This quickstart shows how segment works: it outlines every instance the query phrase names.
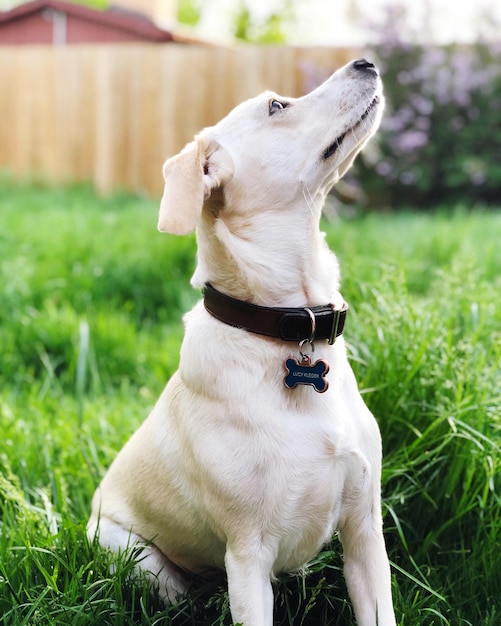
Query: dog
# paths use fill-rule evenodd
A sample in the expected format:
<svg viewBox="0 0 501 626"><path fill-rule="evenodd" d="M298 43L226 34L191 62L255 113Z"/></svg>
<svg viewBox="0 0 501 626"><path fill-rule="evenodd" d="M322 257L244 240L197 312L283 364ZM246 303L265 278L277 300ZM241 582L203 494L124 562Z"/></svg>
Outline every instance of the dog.
<svg viewBox="0 0 501 626"><path fill-rule="evenodd" d="M378 425L362 399L349 364L342 334L347 307L340 293L338 262L326 244L319 225L324 198L379 126L384 104L381 81L374 65L362 58L342 67L311 93L299 98L284 98L270 91L241 103L216 125L205 129L179 153L162 166L165 185L160 207L158 230L181 236L197 229L198 256L192 286L204 289L204 298L186 316L179 366L149 416L117 456L94 495L87 534L115 552L141 547L136 567L154 581L166 602L174 602L188 589L190 576L205 575L214 568L226 571L232 620L245 626L271 626L273 622L272 580L277 573L299 569L338 531L344 555L344 573L358 626L395 626L389 566L383 535L380 497L381 441Z"/></svg>

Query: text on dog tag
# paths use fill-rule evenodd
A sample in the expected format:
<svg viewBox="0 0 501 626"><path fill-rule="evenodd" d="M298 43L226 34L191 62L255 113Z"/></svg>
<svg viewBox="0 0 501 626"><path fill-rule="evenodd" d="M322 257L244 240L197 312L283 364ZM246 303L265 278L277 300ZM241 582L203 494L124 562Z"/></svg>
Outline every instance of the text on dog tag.
<svg viewBox="0 0 501 626"><path fill-rule="evenodd" d="M312 366L311 361L310 355L303 355L300 363L297 358L291 357L285 360L284 365L287 372L284 381L285 386L290 389L294 388L298 385L312 385L317 392L322 393L326 391L328 387L328 382L325 377L329 370L329 364L325 361L321 359L317 360Z"/></svg>

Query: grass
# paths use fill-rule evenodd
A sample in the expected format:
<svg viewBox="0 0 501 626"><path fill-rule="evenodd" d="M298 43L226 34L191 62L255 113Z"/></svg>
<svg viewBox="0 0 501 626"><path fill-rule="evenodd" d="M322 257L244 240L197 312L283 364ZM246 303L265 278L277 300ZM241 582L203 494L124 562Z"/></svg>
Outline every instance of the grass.
<svg viewBox="0 0 501 626"><path fill-rule="evenodd" d="M224 580L200 586L178 605L165 609L149 587L130 578L131 561L123 557L111 574L109 555L85 539L85 526L93 489L120 447L147 414L177 363L182 331L181 316L198 297L187 284L195 263L194 237L174 238L156 233L156 203L122 195L100 200L87 186L55 190L33 185L17 186L0 179L0 422L0 623L4 625L222 625L230 623ZM372 215L326 223L329 242L338 255L344 275L343 294L351 305L346 333L352 362L366 401L379 419L385 450L383 489L386 540L393 567L393 588L398 624L495 626L501 622L501 391L499 382L501 347L500 213L459 210L433 214ZM308 574L285 575L275 584L275 623L281 625L351 625L352 616L343 581L337 539L307 566Z"/></svg>

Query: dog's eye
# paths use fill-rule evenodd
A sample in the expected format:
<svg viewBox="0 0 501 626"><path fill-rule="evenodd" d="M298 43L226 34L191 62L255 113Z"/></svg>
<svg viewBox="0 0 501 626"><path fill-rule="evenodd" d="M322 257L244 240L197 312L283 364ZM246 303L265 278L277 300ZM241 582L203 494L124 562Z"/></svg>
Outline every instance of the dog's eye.
<svg viewBox="0 0 501 626"><path fill-rule="evenodd" d="M271 115L278 111L284 109L288 105L277 100L271 100L269 106L269 114Z"/></svg>

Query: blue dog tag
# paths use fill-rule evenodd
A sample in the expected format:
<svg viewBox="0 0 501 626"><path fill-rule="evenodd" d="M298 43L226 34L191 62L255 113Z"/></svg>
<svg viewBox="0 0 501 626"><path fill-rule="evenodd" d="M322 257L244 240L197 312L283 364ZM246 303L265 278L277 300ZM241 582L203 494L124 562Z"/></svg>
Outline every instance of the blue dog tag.
<svg viewBox="0 0 501 626"><path fill-rule="evenodd" d="M325 361L321 359L316 361L312 366L311 361L310 355L302 355L302 359L300 363L295 357L290 357L284 362L284 366L287 372L284 383L287 388L292 389L299 385L312 385L317 392L322 393L326 391L328 387L328 382L325 377L329 370L329 364Z"/></svg>

